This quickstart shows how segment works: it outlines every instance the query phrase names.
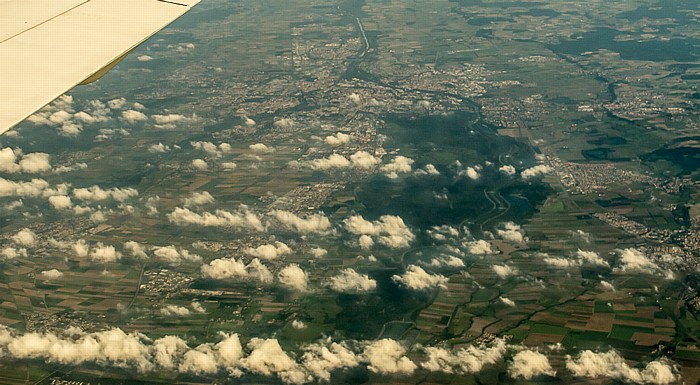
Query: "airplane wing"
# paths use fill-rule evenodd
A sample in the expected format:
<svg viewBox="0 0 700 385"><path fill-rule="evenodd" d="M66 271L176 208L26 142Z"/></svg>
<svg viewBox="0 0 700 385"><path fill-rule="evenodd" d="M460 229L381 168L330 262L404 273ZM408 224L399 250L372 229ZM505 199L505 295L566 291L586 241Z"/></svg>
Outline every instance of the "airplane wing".
<svg viewBox="0 0 700 385"><path fill-rule="evenodd" d="M0 134L5 132L73 87L96 80L113 67L125 56L148 38L188 11L198 0L0 0Z"/></svg>

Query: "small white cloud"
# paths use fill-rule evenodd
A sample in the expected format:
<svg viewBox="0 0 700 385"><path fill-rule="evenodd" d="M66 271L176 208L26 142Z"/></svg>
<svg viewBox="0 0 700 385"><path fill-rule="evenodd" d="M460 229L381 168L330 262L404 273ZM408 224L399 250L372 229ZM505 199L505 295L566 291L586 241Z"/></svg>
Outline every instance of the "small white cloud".
<svg viewBox="0 0 700 385"><path fill-rule="evenodd" d="M190 314L190 310L184 307L173 305L168 305L165 307L160 309L160 311L161 315L168 316L186 316Z"/></svg>
<svg viewBox="0 0 700 385"><path fill-rule="evenodd" d="M510 307L515 307L516 305L515 301L505 297L499 297L499 300L504 304Z"/></svg>
<svg viewBox="0 0 700 385"><path fill-rule="evenodd" d="M208 169L208 165L206 161L202 159L193 159L191 163L192 167L196 169L196 170L203 171Z"/></svg>
<svg viewBox="0 0 700 385"><path fill-rule="evenodd" d="M390 278L398 284L407 288L415 290L424 290L438 287L442 287L448 282L448 278L438 274L431 274L427 272L420 267L415 265L409 265L406 270L402 275L395 275Z"/></svg>
<svg viewBox="0 0 700 385"><path fill-rule="evenodd" d="M488 241L482 240L478 240L469 242L465 245L469 253L475 255L480 255L495 254L491 247L491 245Z"/></svg>
<svg viewBox="0 0 700 385"><path fill-rule="evenodd" d="M368 237L376 237L379 243L390 248L407 248L416 237L400 217L388 215L381 216L378 221L370 221L365 219L361 216L355 215L344 220L344 226L347 231L356 235L364 235ZM370 243L365 237L364 241L360 238L360 243L366 245Z"/></svg>
<svg viewBox="0 0 700 385"><path fill-rule="evenodd" d="M65 195L60 195L56 196L52 196L48 198L50 205L56 209L70 209L73 207L73 203L69 197Z"/></svg>
<svg viewBox="0 0 700 385"><path fill-rule="evenodd" d="M523 350L517 353L516 353L508 368L508 373L511 378L523 378L527 380L540 376L555 376L556 374L551 365L547 357L541 353L531 350Z"/></svg>
<svg viewBox="0 0 700 385"><path fill-rule="evenodd" d="M369 278L368 275L359 273L353 269L348 268L342 270L340 274L331 278L328 287L335 291L345 293L359 293L372 291L376 289L377 284L376 280Z"/></svg>
<svg viewBox="0 0 700 385"><path fill-rule="evenodd" d="M492 268L497 275L502 279L506 279L509 277L517 275L520 272L517 268L506 265L493 265Z"/></svg>
<svg viewBox="0 0 700 385"><path fill-rule="evenodd" d="M144 54L137 57L137 60L143 62L147 62L153 60L153 58L151 56L147 55Z"/></svg>
<svg viewBox="0 0 700 385"><path fill-rule="evenodd" d="M139 111L133 110L125 110L127 111L122 111L121 115L121 119L131 124L133 124L139 122L148 120L148 117L143 113Z"/></svg>
<svg viewBox="0 0 700 385"><path fill-rule="evenodd" d="M292 251L289 246L282 242L277 241L275 244L269 244L261 245L256 248L249 247L243 250L247 255L265 260L272 260L291 253Z"/></svg>
<svg viewBox="0 0 700 385"><path fill-rule="evenodd" d="M440 175L440 173L438 169L432 164L427 164L424 168L416 170L415 174L418 175L424 175L435 176Z"/></svg>
<svg viewBox="0 0 700 385"><path fill-rule="evenodd" d="M521 177L526 180L539 176L550 173L552 171L552 167L545 165L542 164L526 169L521 172Z"/></svg>
<svg viewBox="0 0 700 385"><path fill-rule="evenodd" d="M160 142L157 144L151 145L147 150L151 153L165 153L171 151L171 147L168 145L164 145L164 144Z"/></svg>
<svg viewBox="0 0 700 385"><path fill-rule="evenodd" d="M253 259L247 266L242 260L238 260L234 258L213 259L208 265L202 265L201 270L203 277L217 280L238 279L245 279L256 280L265 283L270 283L273 279L273 275L266 266L261 263L259 259Z"/></svg>
<svg viewBox="0 0 700 385"><path fill-rule="evenodd" d="M291 325L292 325L293 328L299 330L306 329L307 327L307 326L304 322L297 320L293 320Z"/></svg>
<svg viewBox="0 0 700 385"><path fill-rule="evenodd" d="M253 152L263 154L271 153L275 151L275 149L266 145L262 143L257 143L249 146L249 147Z"/></svg>
<svg viewBox="0 0 700 385"><path fill-rule="evenodd" d="M331 229L331 224L328 218L324 214L320 213L310 214L305 217L301 217L291 212L282 210L275 210L269 213L281 224L288 229L304 234L315 233L322 234L327 232Z"/></svg>
<svg viewBox="0 0 700 385"><path fill-rule="evenodd" d="M109 263L118 261L122 256L122 254L116 250L113 246L109 245L105 245L101 243L97 243L97 244L91 251L89 255L90 259L95 262L104 263Z"/></svg>
<svg viewBox="0 0 700 385"><path fill-rule="evenodd" d="M380 171L384 172L386 176L392 179L397 178L399 173L410 173L412 170L412 166L415 160L402 156L396 156L390 163L383 165L380 169Z"/></svg>
<svg viewBox="0 0 700 385"><path fill-rule="evenodd" d="M153 250L154 256L158 259L171 264L176 265L182 262L186 261L193 262L197 262L201 261L201 257L199 255L190 253L188 250L176 248L173 244L169 246L157 247Z"/></svg>
<svg viewBox="0 0 700 385"><path fill-rule="evenodd" d="M36 245L37 241L37 235L31 230L26 228L21 230L12 236L12 240L18 245L28 247L32 247Z"/></svg>
<svg viewBox="0 0 700 385"><path fill-rule="evenodd" d="M516 169L513 166L509 165L504 165L499 168L499 171L504 173L508 175L513 175L516 173Z"/></svg>
<svg viewBox="0 0 700 385"><path fill-rule="evenodd" d="M325 249L316 247L314 248L309 249L309 253L315 258L321 258L325 257L328 253L329 252Z"/></svg>
<svg viewBox="0 0 700 385"><path fill-rule="evenodd" d="M237 168L237 164L234 162L223 162L221 165L222 168L226 170L233 170Z"/></svg>
<svg viewBox="0 0 700 385"><path fill-rule="evenodd" d="M494 341L490 344L481 345L477 346L471 345L465 348L461 348L455 351L440 347L430 347L424 348L428 359L420 365L429 371L436 372L463 374L478 373L486 366L496 364L502 360L507 349L505 341L499 338Z"/></svg>
<svg viewBox="0 0 700 385"><path fill-rule="evenodd" d="M350 135L339 132L337 134L332 136L328 136L325 138L325 142L329 145L334 146L339 146L343 144L346 144L350 142L351 137Z"/></svg>
<svg viewBox="0 0 700 385"><path fill-rule="evenodd" d="M658 384L662 385L674 383L679 380L676 367L671 362L666 359L661 359L650 362L640 369L631 367L627 364L622 356L614 350L604 353L597 353L590 350L586 350L579 353L577 357L567 356L566 367L575 377L598 378L604 377L626 382L630 382L638 384Z"/></svg>
<svg viewBox="0 0 700 385"><path fill-rule="evenodd" d="M42 271L40 275L46 279L56 279L61 278L65 274L56 269L50 269L52 270Z"/></svg>
<svg viewBox="0 0 700 385"><path fill-rule="evenodd" d="M503 229L496 229L496 234L504 240L511 242L517 243L521 243L525 240L520 226L512 222L507 222L502 224Z"/></svg>
<svg viewBox="0 0 700 385"><path fill-rule="evenodd" d="M417 369L417 365L407 357L405 356L406 348L397 341L389 339L381 339L368 344L365 348L363 354L364 359L369 363L368 368L370 371L384 375L407 375L411 374Z"/></svg>
<svg viewBox="0 0 700 385"><path fill-rule="evenodd" d="M206 309L198 302L194 301L191 304L191 308L192 308L194 312L199 313L201 314L206 313Z"/></svg>
<svg viewBox="0 0 700 385"><path fill-rule="evenodd" d="M192 195L184 199L183 205L186 207L194 207L214 203L215 201L214 197L208 192L204 191L205 192L193 192Z"/></svg>
<svg viewBox="0 0 700 385"><path fill-rule="evenodd" d="M303 292L307 291L308 281L308 274L304 271L296 264L290 264L282 269L278 274L278 279L281 285L289 289L297 291Z"/></svg>
<svg viewBox="0 0 700 385"><path fill-rule="evenodd" d="M662 273L662 269L640 250L632 248L626 248L628 249L616 250L619 258L619 265L614 270L614 272L623 273L636 273L653 274Z"/></svg>
<svg viewBox="0 0 700 385"><path fill-rule="evenodd" d="M209 212L205 212L201 214L193 211L187 208L176 207L173 212L167 215L169 221L181 226L190 225L196 225L206 227L231 227L246 230L262 231L265 229L259 217L245 206L243 206L237 211L233 212L222 210L217 210L213 213Z"/></svg>
<svg viewBox="0 0 700 385"><path fill-rule="evenodd" d="M583 251L579 249L575 254L578 259L583 263L593 265L600 266L609 267L609 263L602 258L598 253L591 251Z"/></svg>

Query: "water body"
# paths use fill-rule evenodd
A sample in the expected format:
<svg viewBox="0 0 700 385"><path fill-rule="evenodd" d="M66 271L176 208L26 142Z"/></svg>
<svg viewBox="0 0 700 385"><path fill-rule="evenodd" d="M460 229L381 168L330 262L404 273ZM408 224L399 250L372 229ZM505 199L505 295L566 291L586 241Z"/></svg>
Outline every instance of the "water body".
<svg viewBox="0 0 700 385"><path fill-rule="evenodd" d="M573 55L580 55L586 52L593 52L601 49L605 49L619 53L621 58L627 60L663 61L693 62L700 59L700 39L684 38L673 38L667 41L655 40L644 40L616 41L614 37L624 33L611 28L600 28L593 31L574 35L568 40L564 40L555 45L547 45L547 48L558 54Z"/></svg>

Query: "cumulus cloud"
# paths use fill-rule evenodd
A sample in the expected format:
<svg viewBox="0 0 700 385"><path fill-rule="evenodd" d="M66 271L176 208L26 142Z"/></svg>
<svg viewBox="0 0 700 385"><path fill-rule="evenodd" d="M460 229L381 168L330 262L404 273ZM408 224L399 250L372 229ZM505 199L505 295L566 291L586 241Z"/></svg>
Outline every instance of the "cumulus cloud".
<svg viewBox="0 0 700 385"><path fill-rule="evenodd" d="M619 265L613 270L617 272L628 273L634 272L639 273L653 274L659 272L661 269L642 252L640 250L632 248L626 248L628 249L617 250L619 261Z"/></svg>
<svg viewBox="0 0 700 385"><path fill-rule="evenodd" d="M454 351L439 347L428 347L424 349L427 356L427 360L421 363L422 367L430 371L437 372L464 374L477 373L481 371L483 367L497 363L502 360L507 349L506 342L502 339L497 339L488 345L478 346L471 345Z"/></svg>
<svg viewBox="0 0 700 385"><path fill-rule="evenodd" d="M167 263L176 265L184 261L195 262L201 261L201 257L198 255L190 253L188 250L183 249L179 249L172 245L169 246L157 247L153 249L153 253L156 258L163 261Z"/></svg>
<svg viewBox="0 0 700 385"><path fill-rule="evenodd" d="M347 231L353 234L376 237L382 245L392 248L403 248L408 247L415 238L415 236L401 218L397 216L386 215L382 216L376 221L370 221L365 219L361 216L355 215L344 220L344 226Z"/></svg>
<svg viewBox="0 0 700 385"><path fill-rule="evenodd" d="M160 314L164 316L186 316L190 314L190 310L184 307L173 305L168 305L165 307L160 309Z"/></svg>
<svg viewBox="0 0 700 385"><path fill-rule="evenodd" d="M221 165L222 168L226 170L232 170L237 168L237 164L234 162L223 162Z"/></svg>
<svg viewBox="0 0 700 385"><path fill-rule="evenodd" d="M208 169L208 165L206 161L202 159L196 159L192 160L191 164L193 168L200 171L204 171Z"/></svg>
<svg viewBox="0 0 700 385"><path fill-rule="evenodd" d="M493 265L492 268L497 275L502 279L507 279L508 277L518 275L519 271L517 268L506 265Z"/></svg>
<svg viewBox="0 0 700 385"><path fill-rule="evenodd" d="M328 136L325 138L325 142L329 145L334 146L338 146L340 145L349 143L351 138L350 135L339 132L337 134L332 136Z"/></svg>
<svg viewBox="0 0 700 385"><path fill-rule="evenodd" d="M189 122L197 119L196 115L189 117L179 114L169 114L165 115L152 115L151 117L155 123L155 127L161 129L172 129L176 127L178 123Z"/></svg>
<svg viewBox="0 0 700 385"><path fill-rule="evenodd" d="M279 376L284 382L295 384L301 384L311 380L311 379L296 361L291 358L288 354L284 352L276 339L268 339L252 338L248 344L248 347L251 351L248 356L241 360L243 366L248 370L254 373L268 376L275 375Z"/></svg>
<svg viewBox="0 0 700 385"><path fill-rule="evenodd" d="M143 113L139 111L133 110L125 110L127 111L122 111L121 115L121 119L131 124L133 124L139 122L148 120L148 117Z"/></svg>
<svg viewBox="0 0 700 385"><path fill-rule="evenodd" d="M513 378L523 378L527 380L543 375L550 376L555 376L556 374L551 365L547 357L541 353L531 350L522 350L514 355L513 359L508 368L508 374Z"/></svg>
<svg viewBox="0 0 700 385"><path fill-rule="evenodd" d="M640 384L670 384L678 381L677 369L668 360L664 359L656 360L648 363L641 369L630 367L625 361L623 357L613 350L603 353L598 353L588 350L579 353L577 357L567 356L566 367L573 375L578 377L595 378L605 377L621 381L630 382Z"/></svg>
<svg viewBox="0 0 700 385"><path fill-rule="evenodd" d="M118 202L123 202L131 198L138 196L138 191L132 188L128 188L120 189L122 188L103 189L98 186L92 186L88 188L77 188L73 190L73 196L77 199L83 201L103 201L110 198Z"/></svg>
<svg viewBox="0 0 700 385"><path fill-rule="evenodd" d="M269 283L273 281L273 276L269 269L256 258L246 265L242 260L238 260L234 258L213 259L208 265L201 265L202 277L218 280L239 279L259 281L263 283Z"/></svg>
<svg viewBox="0 0 700 385"><path fill-rule="evenodd" d="M143 54L145 55L139 55L137 58L138 61L145 62L153 60L153 58L151 56L147 55Z"/></svg>
<svg viewBox="0 0 700 385"><path fill-rule="evenodd" d="M50 269L52 270L43 271L41 272L41 276L46 279L57 279L63 276L65 274L56 269Z"/></svg>
<svg viewBox="0 0 700 385"><path fill-rule="evenodd" d="M53 208L58 209L69 209L73 207L73 202L72 202L70 197L65 195L59 195L55 196L52 196L48 198L49 203Z"/></svg>
<svg viewBox="0 0 700 385"><path fill-rule="evenodd" d="M440 173L438 169L432 164L427 164L424 168L416 170L415 173L417 175L426 175L435 176L440 175Z"/></svg>
<svg viewBox="0 0 700 385"><path fill-rule="evenodd" d="M368 369L373 372L385 375L410 375L417 369L417 365L407 357L405 356L406 348L397 341L389 339L381 339L368 344L365 348L363 354L364 359L368 362Z"/></svg>
<svg viewBox="0 0 700 385"><path fill-rule="evenodd" d="M122 254L116 250L113 246L109 245L105 245L101 243L97 243L97 245L93 248L89 254L90 259L95 262L104 263L109 263L118 261L122 256Z"/></svg>
<svg viewBox="0 0 700 385"><path fill-rule="evenodd" d="M479 179L480 175L476 169L477 168L472 167L468 167L464 170L459 172L458 175L463 176L467 176L470 180L475 180Z"/></svg>
<svg viewBox="0 0 700 385"><path fill-rule="evenodd" d="M144 259L148 258L148 256L146 252L146 248L140 244L134 241L129 241L124 244L124 249L130 253L133 256L137 258Z"/></svg>
<svg viewBox="0 0 700 385"><path fill-rule="evenodd" d="M190 196L184 199L183 205L186 207L191 207L214 203L215 201L214 197L208 192L204 191L205 192L195 192Z"/></svg>
<svg viewBox="0 0 700 385"><path fill-rule="evenodd" d="M299 330L305 329L307 326L304 322L297 320L293 320L291 325L292 325L293 328Z"/></svg>
<svg viewBox="0 0 700 385"><path fill-rule="evenodd" d="M396 179L400 173L410 173L412 170L412 166L415 160L402 156L396 156L390 163L383 165L380 169L385 175L391 179Z"/></svg>
<svg viewBox="0 0 700 385"><path fill-rule="evenodd" d="M304 292L307 290L308 282L308 274L304 271L296 264L290 264L282 269L278 274L278 279L281 285L289 289L297 291Z"/></svg>
<svg viewBox="0 0 700 385"><path fill-rule="evenodd" d="M280 118L282 119L277 119L273 124L275 128L287 130L292 128L296 125L295 121L289 118Z"/></svg>
<svg viewBox="0 0 700 385"><path fill-rule="evenodd" d="M292 251L290 247L282 242L277 241L275 244L269 244L261 245L256 248L248 247L243 250L248 256L256 257L261 259L268 260L276 259L280 257L291 253Z"/></svg>
<svg viewBox="0 0 700 385"><path fill-rule="evenodd" d="M438 274L430 274L420 267L415 265L409 265L406 270L402 275L395 275L390 278L398 284L407 288L415 290L424 290L436 287L443 287L448 282L448 278Z"/></svg>
<svg viewBox="0 0 700 385"><path fill-rule="evenodd" d="M36 234L31 230L26 228L19 231L14 235L12 237L13 242L20 246L31 247L35 246L38 240Z"/></svg>
<svg viewBox="0 0 700 385"><path fill-rule="evenodd" d="M196 141L189 142L193 148L205 151L207 154L218 157L222 156L224 154L231 152L231 148L230 144L226 143L222 143L217 146L217 145L211 142Z"/></svg>
<svg viewBox="0 0 700 385"><path fill-rule="evenodd" d="M613 291L616 291L616 289L612 283L602 280L601 279L600 284L605 290Z"/></svg>
<svg viewBox="0 0 700 385"><path fill-rule="evenodd" d="M315 258L320 258L325 257L328 253L329 252L325 249L316 247L314 248L309 249L309 253Z"/></svg>
<svg viewBox="0 0 700 385"><path fill-rule="evenodd" d="M176 207L172 213L166 214L170 222L180 226L190 225L194 225L206 227L231 227L243 230L263 231L264 227L259 217L245 206L241 206L239 210L235 212L231 212L223 210L217 210L213 213L209 212L199 213L193 211L188 208L184 208Z"/></svg>
<svg viewBox="0 0 700 385"><path fill-rule="evenodd" d="M452 268L460 267L464 267L465 265L463 260L454 256L449 255L445 255L437 258L432 258L428 264L432 267L437 267L435 268L444 267L454 267Z"/></svg>
<svg viewBox="0 0 700 385"><path fill-rule="evenodd" d="M508 175L513 175L516 173L516 169L513 166L509 165L504 165L499 168L499 171L504 173Z"/></svg>
<svg viewBox="0 0 700 385"><path fill-rule="evenodd" d="M564 258L556 257L551 257L547 256L542 260L549 266L556 268L567 269L565 268L577 267L581 264L579 260L573 260Z"/></svg>
<svg viewBox="0 0 700 385"><path fill-rule="evenodd" d="M375 243L372 237L368 235L364 234L359 237L358 242L359 247L364 250L369 250L370 248L374 246Z"/></svg>
<svg viewBox="0 0 700 385"><path fill-rule="evenodd" d="M352 165L350 161L345 157L341 155L337 154L333 154L328 157L314 160L310 162L310 167L315 170L328 170L333 169L348 168Z"/></svg>
<svg viewBox="0 0 700 385"><path fill-rule="evenodd" d="M333 342L328 338L317 343L311 344L304 347L304 353L301 358L302 364L306 370L321 381L329 382L331 378L331 374L334 370L342 368L351 368L359 365L361 358L357 355L344 343Z"/></svg>
<svg viewBox="0 0 700 385"><path fill-rule="evenodd" d="M598 253L591 251L583 251L579 249L574 255L583 263L599 266L609 267L609 263L601 257Z"/></svg>
<svg viewBox="0 0 700 385"><path fill-rule="evenodd" d="M499 300L504 304L510 307L515 307L516 305L515 301L505 297L499 297Z"/></svg>
<svg viewBox="0 0 700 385"><path fill-rule="evenodd" d="M21 149L12 149L8 147L0 149L0 172L11 173L43 173L51 171L50 156L45 153L35 153L23 154Z"/></svg>
<svg viewBox="0 0 700 385"><path fill-rule="evenodd" d="M291 212L282 210L275 210L269 213L281 224L285 227L303 234L314 233L324 233L330 230L331 224L328 218L321 213L311 214L303 218Z"/></svg>
<svg viewBox="0 0 700 385"><path fill-rule="evenodd" d="M169 152L172 148L168 145L164 145L161 141L157 144L151 145L147 150L151 153L164 153Z"/></svg>
<svg viewBox="0 0 700 385"><path fill-rule="evenodd" d="M197 313L206 313L206 309L198 302L194 301L191 304L192 310Z"/></svg>
<svg viewBox="0 0 700 385"><path fill-rule="evenodd" d="M491 245L488 241L482 240L478 240L469 242L465 245L469 253L475 255L480 255L495 254L491 247Z"/></svg>
<svg viewBox="0 0 700 385"><path fill-rule="evenodd" d="M376 289L377 284L376 280L369 278L369 276L365 274L361 274L351 268L347 268L342 270L339 275L330 278L330 281L328 287L336 291L346 293L359 293L372 291Z"/></svg>
<svg viewBox="0 0 700 385"><path fill-rule="evenodd" d="M521 243L525 240L520 226L512 222L507 222L502 224L503 229L495 229L498 236L507 241L517 243Z"/></svg>
<svg viewBox="0 0 700 385"><path fill-rule="evenodd" d="M342 155L337 154L333 154L326 158L316 159L310 162L309 166L315 170L326 170L348 168L352 168L368 170L379 164L382 161L365 151L358 151L351 155L349 159Z"/></svg>
<svg viewBox="0 0 700 385"><path fill-rule="evenodd" d="M49 183L42 179L33 179L27 182L21 181L11 181L0 177L0 197L9 197L13 196L18 197L32 197L57 195L51 192Z"/></svg>
<svg viewBox="0 0 700 385"><path fill-rule="evenodd" d="M274 148L266 145L262 143L257 143L255 144L249 145L249 147L253 152L258 153L265 154L274 152L275 150Z"/></svg>
<svg viewBox="0 0 700 385"><path fill-rule="evenodd" d="M529 179L546 174L552 171L552 167L545 165L542 164L526 169L521 172L521 177L526 180Z"/></svg>
<svg viewBox="0 0 700 385"><path fill-rule="evenodd" d="M27 257L28 255L27 250L24 248L17 248L9 246L5 247L0 250L0 257L2 257L2 259L8 260L13 259L19 257Z"/></svg>

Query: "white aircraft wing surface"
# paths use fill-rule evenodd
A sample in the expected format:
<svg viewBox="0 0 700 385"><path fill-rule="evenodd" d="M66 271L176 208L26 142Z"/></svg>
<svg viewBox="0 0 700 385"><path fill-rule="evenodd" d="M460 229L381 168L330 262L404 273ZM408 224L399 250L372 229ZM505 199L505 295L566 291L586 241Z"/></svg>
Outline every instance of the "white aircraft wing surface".
<svg viewBox="0 0 700 385"><path fill-rule="evenodd" d="M198 0L0 0L0 134L5 132L67 91L80 84L96 80L145 40L188 11Z"/></svg>

